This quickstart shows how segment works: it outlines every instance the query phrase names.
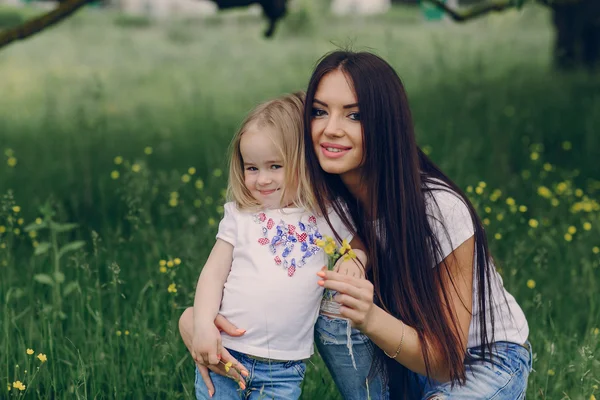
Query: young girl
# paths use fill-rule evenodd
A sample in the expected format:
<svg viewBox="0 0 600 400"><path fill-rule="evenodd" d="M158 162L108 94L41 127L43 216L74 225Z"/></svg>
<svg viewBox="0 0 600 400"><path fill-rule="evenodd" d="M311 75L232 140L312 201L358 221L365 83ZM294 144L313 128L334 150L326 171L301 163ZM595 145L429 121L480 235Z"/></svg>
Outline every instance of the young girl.
<svg viewBox="0 0 600 400"><path fill-rule="evenodd" d="M243 378L238 382L211 372L213 387L207 387L196 369L196 395L199 400L214 396L219 399L247 398L295 399L299 397L305 370L304 360L313 354L313 331L323 291L317 284L317 273L325 263L324 253L317 245L317 241L327 235L351 241L350 232L335 213L329 214L327 218L337 235L322 217L305 209L305 204L313 204L311 186L305 173L304 150L302 131L303 96L295 93L259 105L246 119L232 142L228 194L231 201L224 205L224 216L219 226L216 242L198 280L193 312L193 335L191 350L195 360L201 365L224 364L226 371L233 365L225 362L225 354L233 356L242 366L236 365ZM218 312L236 325L246 328L244 336L220 335L214 324ZM341 261L337 268L345 273L352 273L358 264L352 261ZM360 261L365 264L364 252L357 251Z"/></svg>

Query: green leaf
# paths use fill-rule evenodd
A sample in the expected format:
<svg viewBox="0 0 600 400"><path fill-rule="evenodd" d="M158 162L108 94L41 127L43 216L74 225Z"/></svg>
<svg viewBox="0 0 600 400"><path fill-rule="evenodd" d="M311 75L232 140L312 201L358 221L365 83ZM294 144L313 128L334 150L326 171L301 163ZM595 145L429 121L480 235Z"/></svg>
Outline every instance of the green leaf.
<svg viewBox="0 0 600 400"><path fill-rule="evenodd" d="M66 223L64 224L53 222L50 223L50 228L58 233L66 232L74 229L79 226L77 225L79 224L71 223Z"/></svg>
<svg viewBox="0 0 600 400"><path fill-rule="evenodd" d="M74 282L69 282L65 287L63 291L63 296L65 297L69 296L72 292L76 290L80 291L80 287L78 283L79 282L72 281Z"/></svg>
<svg viewBox="0 0 600 400"><path fill-rule="evenodd" d="M78 250L79 249L85 245L85 241L75 241L70 243L69 243L64 246L59 250L58 257L61 258L65 253Z"/></svg>
<svg viewBox="0 0 600 400"><path fill-rule="evenodd" d="M52 286L54 286L54 282L51 276L50 276L46 274L37 274L32 278L36 281L40 283Z"/></svg>
<svg viewBox="0 0 600 400"><path fill-rule="evenodd" d="M65 280L65 274L59 271L52 274L54 275L54 279L58 284L62 284Z"/></svg>
<svg viewBox="0 0 600 400"><path fill-rule="evenodd" d="M40 255L44 254L48 251L50 247L50 243L48 242L42 242L36 247L35 248L34 254L36 255Z"/></svg>
<svg viewBox="0 0 600 400"><path fill-rule="evenodd" d="M47 227L47 223L45 221L39 224L38 224L35 222L32 223L26 226L24 229L25 232L36 231L43 229Z"/></svg>

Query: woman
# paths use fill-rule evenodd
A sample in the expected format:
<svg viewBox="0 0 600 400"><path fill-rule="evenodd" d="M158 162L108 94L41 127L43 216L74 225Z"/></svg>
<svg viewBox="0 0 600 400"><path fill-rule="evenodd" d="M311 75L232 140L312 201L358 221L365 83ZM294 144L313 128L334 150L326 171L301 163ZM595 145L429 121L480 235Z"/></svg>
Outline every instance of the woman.
<svg viewBox="0 0 600 400"><path fill-rule="evenodd" d="M465 195L417 148L409 107L403 85L391 66L374 54L338 51L326 55L318 64L310 80L306 96L305 129L307 164L317 198L314 207L323 210L333 207L364 241L368 258L366 280L327 271L320 272L323 287L339 291L335 299L341 304L340 314L352 322L356 364L350 361L339 319L321 315L317 323L316 333L319 350L345 399L365 399L368 386L370 398L447 399L524 399L531 360L527 322L521 308L504 288L489 253L482 224ZM186 326L185 314L180 323L183 337L190 336ZM384 388L373 394L371 387Z"/></svg>

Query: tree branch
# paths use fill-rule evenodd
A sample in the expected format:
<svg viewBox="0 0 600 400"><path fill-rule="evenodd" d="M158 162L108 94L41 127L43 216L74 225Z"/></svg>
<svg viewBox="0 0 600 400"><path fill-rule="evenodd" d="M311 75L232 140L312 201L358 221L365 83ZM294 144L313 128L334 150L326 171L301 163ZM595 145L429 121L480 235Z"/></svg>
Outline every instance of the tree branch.
<svg viewBox="0 0 600 400"><path fill-rule="evenodd" d="M447 14L456 22L464 22L481 16L491 12L497 12L514 7L513 1L509 0L498 0L479 3L461 12L454 10L447 5L441 0L424 0L433 4L444 11Z"/></svg>
<svg viewBox="0 0 600 400"><path fill-rule="evenodd" d="M13 28L4 31L0 31L0 49L15 41L25 39L36 34L68 17L87 3L91 2L93 0L65 0L57 8L39 17L33 19Z"/></svg>

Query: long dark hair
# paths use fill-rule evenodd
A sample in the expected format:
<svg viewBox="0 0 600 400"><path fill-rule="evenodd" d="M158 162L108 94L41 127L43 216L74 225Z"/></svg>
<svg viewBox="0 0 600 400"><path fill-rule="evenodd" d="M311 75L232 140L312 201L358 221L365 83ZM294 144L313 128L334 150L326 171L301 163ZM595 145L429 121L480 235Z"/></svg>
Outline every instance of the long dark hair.
<svg viewBox="0 0 600 400"><path fill-rule="evenodd" d="M434 234L428 221L425 198L430 195L433 206L438 207L430 191L445 190L458 196L469 209L475 233L474 287L479 308L478 334L485 350L494 341L493 332L489 332L487 323L493 323L493 315L486 313L486 296L491 302L490 279L492 264L483 227L473 207L465 195L417 146L410 109L403 84L393 68L378 56L365 52L335 51L324 56L317 65L308 86L304 113L306 158L318 206L326 217L328 207L333 207L350 229L353 225L368 249L367 277L374 285L377 304L389 313L415 329L421 342L428 377L431 373L432 350L441 355L449 368L449 376L453 383L465 383L464 353L456 316L452 313L448 316L445 304L450 304L443 278L451 275L443 262L439 268L432 268L443 256L439 240ZM348 77L357 97L363 131L363 149L362 180L367 186L369 199L367 209L350 192L338 175L324 172L320 166L312 144L311 132L312 106L316 90L324 75L338 69ZM376 361L386 367L392 398L399 398L407 384L407 370L394 360L390 360L378 349Z"/></svg>

